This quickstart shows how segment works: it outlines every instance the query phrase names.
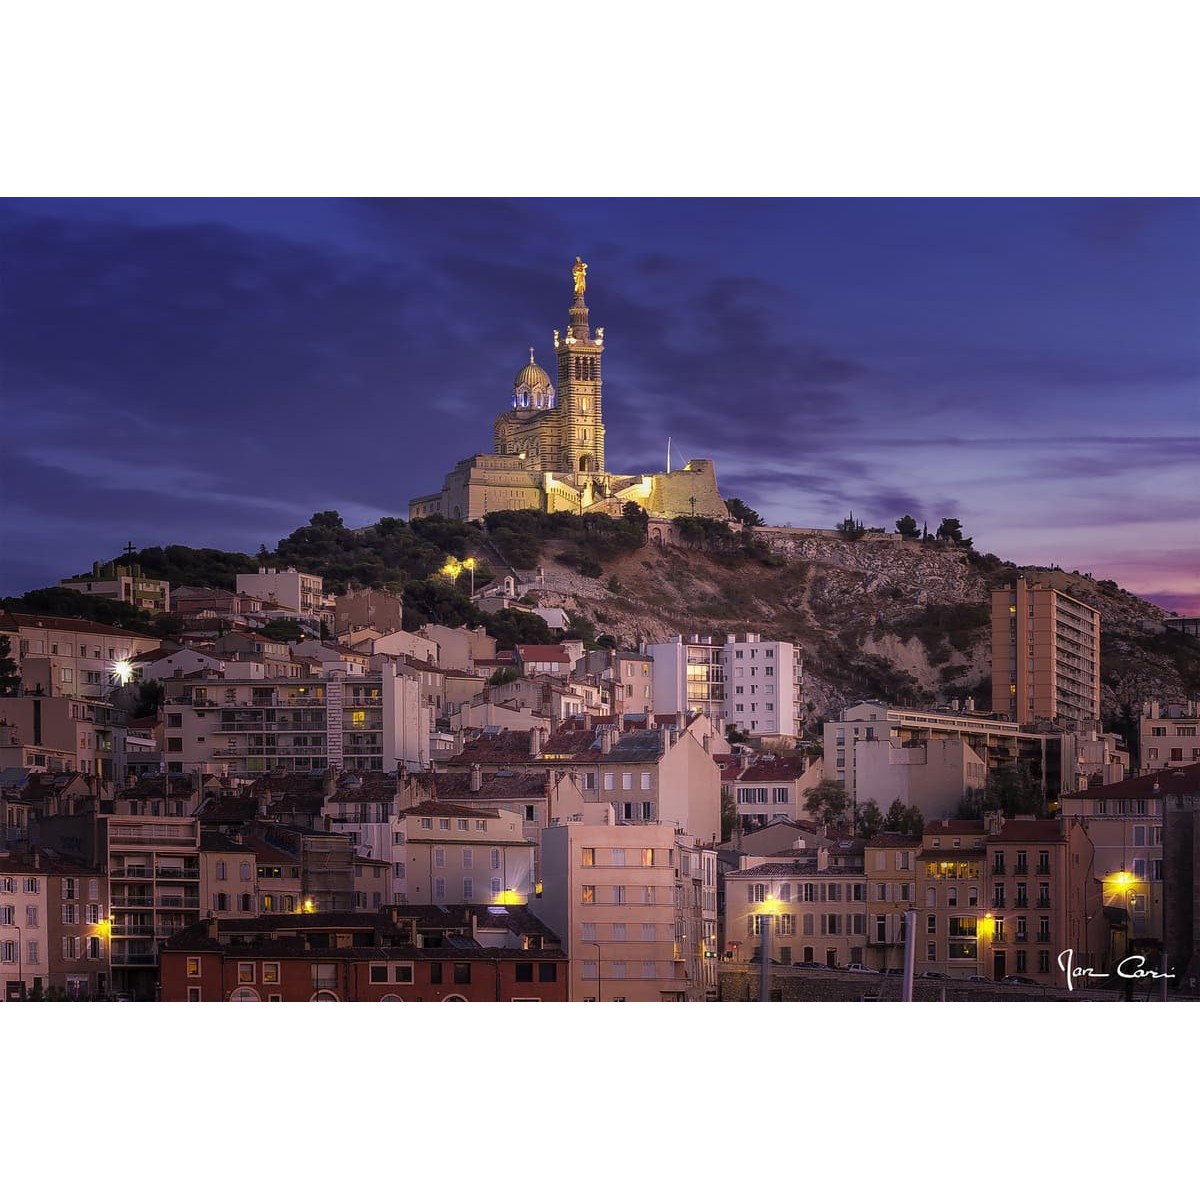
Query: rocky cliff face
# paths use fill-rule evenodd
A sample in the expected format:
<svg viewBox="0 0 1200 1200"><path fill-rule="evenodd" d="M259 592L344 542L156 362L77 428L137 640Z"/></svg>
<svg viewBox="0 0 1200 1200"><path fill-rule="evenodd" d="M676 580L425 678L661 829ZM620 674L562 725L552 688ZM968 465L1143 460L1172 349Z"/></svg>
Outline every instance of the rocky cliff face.
<svg viewBox="0 0 1200 1200"><path fill-rule="evenodd" d="M806 695L814 725L847 704L869 696L907 704L935 704L973 696L978 708L990 709L990 591L1014 579L1018 570L1099 608L1102 616L1102 671L1106 723L1143 698L1179 699L1200 691L1200 642L1164 632L1163 611L1112 584L1061 571L1017 566L958 547L904 541L890 535L867 535L856 541L811 531L759 530L754 551L714 555L673 546L650 545L606 565L603 579L588 579L554 562L552 545L543 557L544 585L531 573L523 585L545 603L581 613L624 645L663 640L677 632L718 635L749 630L799 644L805 659Z"/></svg>

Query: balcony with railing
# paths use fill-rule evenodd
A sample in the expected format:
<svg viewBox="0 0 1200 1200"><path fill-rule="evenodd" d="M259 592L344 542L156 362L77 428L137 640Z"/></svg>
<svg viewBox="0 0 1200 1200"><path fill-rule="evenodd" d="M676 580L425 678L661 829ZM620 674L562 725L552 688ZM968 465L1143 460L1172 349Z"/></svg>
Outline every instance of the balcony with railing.
<svg viewBox="0 0 1200 1200"><path fill-rule="evenodd" d="M1049 908L1051 907L1051 899L1048 897L1039 897L1036 902L1036 907L1040 909Z"/></svg>
<svg viewBox="0 0 1200 1200"><path fill-rule="evenodd" d="M156 868L156 877L160 879L173 879L198 880L200 876L199 868L162 866Z"/></svg>
<svg viewBox="0 0 1200 1200"><path fill-rule="evenodd" d="M149 939L154 936L154 925L143 923L132 923L114 922L109 929L112 937Z"/></svg>
<svg viewBox="0 0 1200 1200"><path fill-rule="evenodd" d="M1023 895L1017 895L1013 901L1013 906L1017 908L1027 908L1029 905L1029 900L1027 896Z"/></svg>
<svg viewBox="0 0 1200 1200"><path fill-rule="evenodd" d="M165 908L177 908L198 910L200 906L199 896L178 896L168 895L159 897L156 907Z"/></svg>
<svg viewBox="0 0 1200 1200"><path fill-rule="evenodd" d="M127 966L153 966L157 961L156 953L150 952L132 952L126 953L114 949L110 962L114 967Z"/></svg>

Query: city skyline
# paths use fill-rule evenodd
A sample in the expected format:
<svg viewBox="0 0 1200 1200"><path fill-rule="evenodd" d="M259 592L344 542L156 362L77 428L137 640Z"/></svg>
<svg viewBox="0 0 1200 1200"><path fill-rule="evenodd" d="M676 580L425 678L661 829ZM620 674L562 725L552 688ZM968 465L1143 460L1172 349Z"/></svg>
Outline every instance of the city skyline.
<svg viewBox="0 0 1200 1200"><path fill-rule="evenodd" d="M1200 503L1192 477L1200 443L1197 431L1200 206L1176 200L532 200L8 201L0 210L8 314L0 334L11 432L4 456L5 595L47 585L134 545L180 543L253 553L330 507L353 526L407 512L408 497L435 489L454 461L491 449L491 428L531 347L543 367L553 362L552 329L565 326L575 254L586 260L592 322L606 328L605 411L610 456L627 470L662 470L670 437L677 458L714 458L723 495L740 497L771 523L829 527L847 515L889 530L907 512L934 529L943 517L958 517L978 549L1018 563L1092 572L1183 615L1200 614Z"/></svg>

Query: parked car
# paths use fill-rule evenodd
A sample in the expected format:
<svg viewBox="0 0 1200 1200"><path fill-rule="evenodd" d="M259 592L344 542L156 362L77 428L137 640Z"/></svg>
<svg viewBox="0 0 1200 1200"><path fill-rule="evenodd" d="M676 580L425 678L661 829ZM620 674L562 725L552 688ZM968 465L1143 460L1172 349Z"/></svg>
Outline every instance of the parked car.
<svg viewBox="0 0 1200 1200"><path fill-rule="evenodd" d="M825 964L815 961L804 961L793 964L798 967L808 969L825 969Z"/></svg>
<svg viewBox="0 0 1200 1200"><path fill-rule="evenodd" d="M902 976L904 973L903 968L893 967L882 969L881 973L885 975L894 976Z"/></svg>
<svg viewBox="0 0 1200 1200"><path fill-rule="evenodd" d="M845 968L846 972L857 973L879 974L879 971L862 963L850 963Z"/></svg>
<svg viewBox="0 0 1200 1200"><path fill-rule="evenodd" d="M1036 980L1028 977L1017 975L1006 975L1003 980L1004 983L1025 986L1040 986Z"/></svg>
<svg viewBox="0 0 1200 1200"><path fill-rule="evenodd" d="M917 977L923 979L928 979L945 980L950 977L944 973L930 970L920 972Z"/></svg>
<svg viewBox="0 0 1200 1200"><path fill-rule="evenodd" d="M967 981L992 982L988 977L976 974L966 976Z"/></svg>

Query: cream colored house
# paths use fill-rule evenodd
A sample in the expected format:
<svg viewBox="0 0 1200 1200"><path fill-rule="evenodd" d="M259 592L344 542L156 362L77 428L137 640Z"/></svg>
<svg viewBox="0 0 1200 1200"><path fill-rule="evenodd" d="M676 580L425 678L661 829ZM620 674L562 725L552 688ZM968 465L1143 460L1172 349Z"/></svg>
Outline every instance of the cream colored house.
<svg viewBox="0 0 1200 1200"><path fill-rule="evenodd" d="M426 904L529 903L535 892L534 843L524 838L522 816L506 809L476 807L429 800L400 813L397 820L398 847L394 862L403 862L403 874L397 873L394 883L395 902L401 904Z"/></svg>
<svg viewBox="0 0 1200 1200"><path fill-rule="evenodd" d="M676 872L679 862L674 828L663 824L619 825L586 825L581 822L565 822L542 831L543 895L531 903L531 910L559 935L570 958L568 999L590 1001L683 1001L691 994L702 999L704 979L689 979L689 962L695 958L677 927Z"/></svg>
<svg viewBox="0 0 1200 1200"><path fill-rule="evenodd" d="M833 967L864 962L867 942L866 871L823 866L828 859L822 854L818 861L767 862L741 871L725 873L725 953L742 962L761 955L763 920L771 920L769 957L783 964L814 962Z"/></svg>

